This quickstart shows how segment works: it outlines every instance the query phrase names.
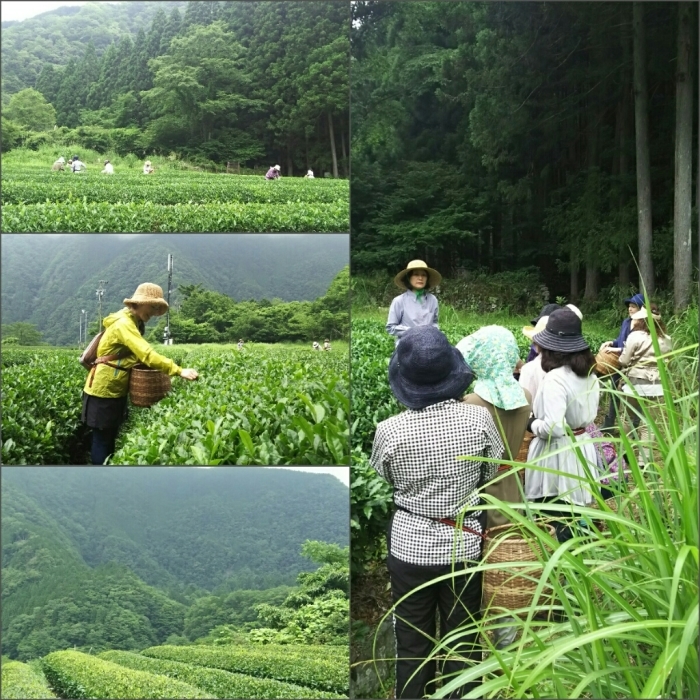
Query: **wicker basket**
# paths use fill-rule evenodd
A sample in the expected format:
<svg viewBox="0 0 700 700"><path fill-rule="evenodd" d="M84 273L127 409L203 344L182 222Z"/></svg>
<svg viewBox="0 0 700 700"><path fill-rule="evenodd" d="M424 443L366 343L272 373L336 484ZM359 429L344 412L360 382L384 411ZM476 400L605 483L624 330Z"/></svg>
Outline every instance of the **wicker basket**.
<svg viewBox="0 0 700 700"><path fill-rule="evenodd" d="M132 404L141 407L150 407L162 399L171 389L171 380L169 376L158 370L148 368L144 365L140 364L133 367L131 371L129 390Z"/></svg>
<svg viewBox="0 0 700 700"><path fill-rule="evenodd" d="M595 360L596 360L595 371L599 376L605 376L621 369L619 360L620 354L603 350L596 355Z"/></svg>
<svg viewBox="0 0 700 700"><path fill-rule="evenodd" d="M624 510L623 515L635 522L640 523L640 507L637 501L630 499L627 504L627 506ZM620 512L620 497L614 496L605 500L606 506L612 511L616 513ZM606 520L596 520L595 522L600 532L605 532L609 529ZM598 502L594 500L590 507L600 510Z"/></svg>
<svg viewBox="0 0 700 700"><path fill-rule="evenodd" d="M524 435L523 440L518 453L514 461L523 462L527 462L529 447L534 435L527 430Z"/></svg>
<svg viewBox="0 0 700 700"><path fill-rule="evenodd" d="M517 568L491 569L484 572L483 581L483 609L498 608L509 611L530 607L537 585L537 567L533 568L528 566L530 570L522 576L516 573L524 567ZM485 539L484 558L485 563L492 564L514 562L539 562L541 556L540 545L517 525L508 524L488 529ZM538 605L552 605L552 592L551 587L545 587ZM552 537L556 537L553 526L542 523L539 527L548 531ZM522 617L527 613L521 612ZM541 563L538 570L542 570Z"/></svg>

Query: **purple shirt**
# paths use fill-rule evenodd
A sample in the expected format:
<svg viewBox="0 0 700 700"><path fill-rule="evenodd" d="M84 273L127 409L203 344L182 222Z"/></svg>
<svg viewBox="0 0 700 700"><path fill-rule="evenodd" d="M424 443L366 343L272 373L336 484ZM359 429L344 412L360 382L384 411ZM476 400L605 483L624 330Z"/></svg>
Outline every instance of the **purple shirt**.
<svg viewBox="0 0 700 700"><path fill-rule="evenodd" d="M266 179L278 179L279 177L279 172L273 167L271 167L266 174Z"/></svg>

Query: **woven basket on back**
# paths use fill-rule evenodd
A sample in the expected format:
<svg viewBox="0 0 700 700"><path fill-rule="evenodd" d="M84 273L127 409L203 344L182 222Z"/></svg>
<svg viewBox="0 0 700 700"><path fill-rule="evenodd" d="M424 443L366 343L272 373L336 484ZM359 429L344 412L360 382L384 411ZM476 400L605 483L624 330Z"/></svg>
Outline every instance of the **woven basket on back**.
<svg viewBox="0 0 700 700"><path fill-rule="evenodd" d="M534 567L528 564L529 571L522 575L516 573L524 567L511 567L500 569L485 570L483 577L483 608L502 608L508 611L529 607L532 603L537 585L538 571L542 572L542 564ZM537 564L542 556L541 545L532 535L517 525L505 524L488 530L485 537L484 556L485 563L493 564L515 562L525 562ZM546 587L539 601L540 605L552 604L552 587ZM541 528L547 530L553 538L556 532L551 525L539 524Z"/></svg>
<svg viewBox="0 0 700 700"><path fill-rule="evenodd" d="M598 353L595 358L596 362L595 371L599 376L604 376L612 373L620 369L620 364L619 360L620 354L603 350Z"/></svg>
<svg viewBox="0 0 700 700"><path fill-rule="evenodd" d="M132 404L141 407L150 407L162 399L171 389L171 380L169 376L157 370L149 368L140 364L133 367L131 371L129 390Z"/></svg>
<svg viewBox="0 0 700 700"><path fill-rule="evenodd" d="M630 499L621 514L635 522L640 523L640 507L638 502L634 499ZM606 506L616 513L620 513L620 506L621 502L619 497L612 497L605 500ZM605 532L609 529L606 520L597 520L596 525L601 532ZM593 501L590 506L595 509L601 509L597 501Z"/></svg>

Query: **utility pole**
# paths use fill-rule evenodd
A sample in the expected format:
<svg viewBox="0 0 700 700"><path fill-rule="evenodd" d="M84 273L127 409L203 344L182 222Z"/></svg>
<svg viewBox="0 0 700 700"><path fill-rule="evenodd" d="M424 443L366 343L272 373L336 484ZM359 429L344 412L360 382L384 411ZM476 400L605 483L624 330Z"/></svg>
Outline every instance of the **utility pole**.
<svg viewBox="0 0 700 700"><path fill-rule="evenodd" d="M81 332L79 338L79 343L82 347L82 343L86 343L87 320L86 313L85 309L81 309L81 322L80 326Z"/></svg>
<svg viewBox="0 0 700 700"><path fill-rule="evenodd" d="M164 344L168 345L172 344L172 338L171 338L169 314L170 310L170 297L172 280L173 266L173 255L168 253L168 278L167 297L168 309L166 315L166 325L164 333Z"/></svg>
<svg viewBox="0 0 700 700"><path fill-rule="evenodd" d="M105 286L108 283L104 280L100 280L99 287L96 291L98 301L99 309L99 315L98 332L100 332L102 325L102 299L106 291Z"/></svg>

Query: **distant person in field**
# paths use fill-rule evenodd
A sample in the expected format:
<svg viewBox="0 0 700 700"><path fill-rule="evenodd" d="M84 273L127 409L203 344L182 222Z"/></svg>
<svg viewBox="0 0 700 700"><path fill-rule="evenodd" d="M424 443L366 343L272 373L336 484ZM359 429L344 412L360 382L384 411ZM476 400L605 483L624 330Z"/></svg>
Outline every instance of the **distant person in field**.
<svg viewBox="0 0 700 700"><path fill-rule="evenodd" d="M321 347L317 341L314 341L312 347L312 348L314 351L319 350L320 352L321 348Z"/></svg>
<svg viewBox="0 0 700 700"><path fill-rule="evenodd" d="M312 169L309 169L306 175L305 174L305 178L311 179L315 179L315 177Z"/></svg>
<svg viewBox="0 0 700 700"><path fill-rule="evenodd" d="M239 339L238 343L237 344L238 349L241 350L243 349L244 343L243 339Z"/></svg>
<svg viewBox="0 0 700 700"><path fill-rule="evenodd" d="M66 162L64 157L62 156L59 158L53 163L52 168L53 171L64 171L65 165Z"/></svg>
<svg viewBox="0 0 700 700"><path fill-rule="evenodd" d="M280 173L281 167L278 165L273 165L268 171L264 177L268 180L275 180L280 178Z"/></svg>
<svg viewBox="0 0 700 700"><path fill-rule="evenodd" d="M78 156L73 156L71 164L71 168L72 172L77 173L87 169L86 164L79 160Z"/></svg>
<svg viewBox="0 0 700 700"><path fill-rule="evenodd" d="M143 173L146 174L151 174L155 172L155 170L150 160L146 160L143 167Z"/></svg>
<svg viewBox="0 0 700 700"><path fill-rule="evenodd" d="M438 328L438 303L436 297L427 291L439 285L442 278L439 272L427 266L423 260L414 260L408 263L407 267L396 275L394 282L400 289L405 289L404 293L394 298L390 307L386 328L389 334L395 336L397 346L402 336L409 328L425 325L432 325Z"/></svg>
<svg viewBox="0 0 700 700"><path fill-rule="evenodd" d="M197 379L199 373L194 369L183 369L172 360L157 353L143 337L146 323L154 316L162 316L168 309L161 287L151 283L144 283L139 285L132 297L124 300L125 308L108 316L103 320L104 332L97 349L98 358L86 380L83 393L82 422L92 428L91 464L102 465L114 451L117 434L125 416L129 386L130 370L140 362L153 369L157 369L171 376L179 376L188 380Z"/></svg>
<svg viewBox="0 0 700 700"><path fill-rule="evenodd" d="M329 339L325 339L323 348L325 352L326 351L330 351L331 349L331 345Z"/></svg>
<svg viewBox="0 0 700 700"><path fill-rule="evenodd" d="M100 172L103 174L114 174L114 170L113 166L109 160L105 160L104 163L104 167L103 171Z"/></svg>

